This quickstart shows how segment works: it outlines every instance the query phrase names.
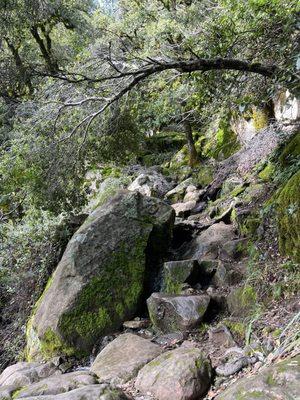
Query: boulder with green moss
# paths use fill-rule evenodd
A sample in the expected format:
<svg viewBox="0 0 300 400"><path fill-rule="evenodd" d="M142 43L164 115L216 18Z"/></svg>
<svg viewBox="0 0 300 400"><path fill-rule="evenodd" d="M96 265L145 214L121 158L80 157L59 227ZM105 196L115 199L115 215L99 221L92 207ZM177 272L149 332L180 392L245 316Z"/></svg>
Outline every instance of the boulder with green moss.
<svg viewBox="0 0 300 400"><path fill-rule="evenodd" d="M209 138L204 146L203 151L203 155L212 158L219 160L223 160L227 158L239 150L240 144L237 136L231 126L230 119L230 115L225 115L227 116L219 117L213 124L208 133Z"/></svg>
<svg viewBox="0 0 300 400"><path fill-rule="evenodd" d="M90 196L88 204L85 211L90 212L94 210L98 207L102 205L117 194L121 190L126 188L131 181L129 177L123 176L121 177L108 177L98 185L92 191L92 195Z"/></svg>
<svg viewBox="0 0 300 400"><path fill-rule="evenodd" d="M237 382L230 386L222 393L216 397L216 400L254 400L258 399L265 400L274 400L279 399L284 400L295 399L295 400L299 398L300 361L300 355L294 358L290 358L267 368L264 368L254 375L246 377L237 381Z"/></svg>
<svg viewBox="0 0 300 400"><path fill-rule="evenodd" d="M93 212L73 237L69 243L63 257L36 306L34 313L28 324L27 333L27 354L29 359L46 359L58 354L77 355L88 354L100 337L120 327L123 321L134 317L142 300L145 287L149 290L148 282L153 282L162 258L170 244L174 215L172 208L160 200L143 196L135 192L123 191L107 203Z"/></svg>
<svg viewBox="0 0 300 400"><path fill-rule="evenodd" d="M300 262L300 171L299 171L291 177L284 187L280 190L276 200L277 219L279 231L279 245L280 249L283 254L291 256L295 261Z"/></svg>
<svg viewBox="0 0 300 400"><path fill-rule="evenodd" d="M164 263L163 270L162 291L169 294L180 294L182 286L192 275L196 275L198 270L200 270L198 262L195 260L184 260L180 261L172 261Z"/></svg>

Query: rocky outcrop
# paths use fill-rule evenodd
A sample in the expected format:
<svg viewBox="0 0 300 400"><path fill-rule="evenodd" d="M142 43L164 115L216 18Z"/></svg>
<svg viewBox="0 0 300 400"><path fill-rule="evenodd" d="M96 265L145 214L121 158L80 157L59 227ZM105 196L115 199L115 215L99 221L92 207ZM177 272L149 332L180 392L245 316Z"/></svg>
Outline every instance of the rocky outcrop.
<svg viewBox="0 0 300 400"><path fill-rule="evenodd" d="M160 347L148 340L133 334L128 333L120 336L105 347L99 354L92 365L91 370L93 372L97 375L100 381L107 381L118 384L122 384L136 376L138 372L142 367L161 353Z"/></svg>
<svg viewBox="0 0 300 400"><path fill-rule="evenodd" d="M206 392L210 384L211 378L211 369L210 362L204 357L199 349L193 348L180 348L175 350L167 352L163 354L148 364L139 372L135 385L138 390L145 394L150 393L158 400L187 400L200 399L202 395Z"/></svg>
<svg viewBox="0 0 300 400"><path fill-rule="evenodd" d="M55 358L57 362L39 363L32 363L20 362L7 368L0 376L0 400L24 399L35 400L83 400L87 399L94 400L125 400L129 398L120 390L113 386L106 384L99 384L97 377L92 372L85 370L81 370L64 374L63 375L58 366L59 362L59 358Z"/></svg>
<svg viewBox="0 0 300 400"><path fill-rule="evenodd" d="M187 188L191 186L193 184L193 180L192 178L188 178L180 183L174 188L166 193L165 198L174 203L180 202L184 197L187 191Z"/></svg>
<svg viewBox="0 0 300 400"><path fill-rule="evenodd" d="M179 295L169 295L161 293L153 293L147 301L148 309L151 320L155 328L159 331L166 333L180 331L184 332L195 328L199 326L208 307L211 298L207 295L195 295L191 296Z"/></svg>
<svg viewBox="0 0 300 400"><path fill-rule="evenodd" d="M263 399L280 399L282 400L297 399L299 395L300 365L300 356L283 361L270 367L262 369L259 373L253 376L243 378L231 386L216 398L216 400L227 400L238 399L242 400Z"/></svg>
<svg viewBox="0 0 300 400"><path fill-rule="evenodd" d="M76 354L81 355L89 352L100 337L120 327L123 321L134 317L141 302L145 283L153 281L155 272L160 264L160 260L169 246L174 216L174 212L168 205L157 199L144 197L138 193L124 191L103 206L95 210L72 238L53 276L49 281L45 290L28 325L27 334L27 352L29 359L49 358L56 354Z"/></svg>

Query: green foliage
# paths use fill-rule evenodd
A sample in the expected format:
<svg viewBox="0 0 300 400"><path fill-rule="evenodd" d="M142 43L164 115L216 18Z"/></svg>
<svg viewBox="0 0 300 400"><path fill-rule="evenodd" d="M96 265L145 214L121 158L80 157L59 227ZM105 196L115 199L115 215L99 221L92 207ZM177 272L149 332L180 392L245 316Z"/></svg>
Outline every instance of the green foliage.
<svg viewBox="0 0 300 400"><path fill-rule="evenodd" d="M88 16L93 7L93 0L29 0L25 2L21 0L10 0L0 3L0 31L2 39L2 44L0 52L0 68L1 72L0 87L1 94L8 98L13 97L32 95L39 75L40 71L53 74L57 73L58 69L74 58L88 43L88 33L92 33L87 22Z"/></svg>
<svg viewBox="0 0 300 400"><path fill-rule="evenodd" d="M47 277L57 262L60 252L60 248L65 245L70 235L68 228L63 225L63 216L53 217L48 213L44 212L31 211L19 224L11 221L0 225L0 232L1 240L0 244L1 266L1 272L5 279L7 292L15 295L23 291L27 292L31 290L28 285L24 285L24 280L29 280L31 287L35 287L37 292L43 287L45 276ZM34 270L35 275L31 275Z"/></svg>
<svg viewBox="0 0 300 400"><path fill-rule="evenodd" d="M13 362L18 357L19 353L24 347L24 339L23 330L27 319L31 313L31 309L41 294L50 275L58 262L67 243L73 233L73 229L62 216L54 217L50 213L31 210L21 222L9 222L0 224L0 302L2 325L0 332L0 346L3 351L0 355L0 367L9 361Z"/></svg>
<svg viewBox="0 0 300 400"><path fill-rule="evenodd" d="M262 129L267 127L269 120L268 114L267 114L265 110L262 109L254 108L252 116L254 125L254 128L258 131Z"/></svg>

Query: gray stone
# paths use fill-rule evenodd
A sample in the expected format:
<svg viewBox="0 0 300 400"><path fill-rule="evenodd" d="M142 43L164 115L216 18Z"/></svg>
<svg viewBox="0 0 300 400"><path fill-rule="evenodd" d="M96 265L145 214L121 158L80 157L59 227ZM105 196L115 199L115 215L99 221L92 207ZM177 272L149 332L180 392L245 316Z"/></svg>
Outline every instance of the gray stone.
<svg viewBox="0 0 300 400"><path fill-rule="evenodd" d="M10 385L6 386L0 386L0 400L11 400L11 397L12 399L14 393L19 389L19 386L17 385Z"/></svg>
<svg viewBox="0 0 300 400"><path fill-rule="evenodd" d="M183 260L179 261L172 261L164 263L163 270L163 274L162 291L171 294L179 294L181 290L181 285L186 282L191 275L196 273L199 268L199 263L195 260Z"/></svg>
<svg viewBox="0 0 300 400"><path fill-rule="evenodd" d="M0 376L0 386L15 386L19 387L29 385L35 382L37 382L54 374L59 374L60 372L55 364L51 362L44 363L36 363L20 362L5 369Z"/></svg>
<svg viewBox="0 0 300 400"><path fill-rule="evenodd" d="M152 341L160 345L160 346L167 347L172 346L179 343L183 342L186 336L183 332L173 332L175 333L170 333L162 335L156 336Z"/></svg>
<svg viewBox="0 0 300 400"><path fill-rule="evenodd" d="M188 187L193 184L193 179L191 178L189 178L183 181L174 188L168 192L166 193L165 198L172 202L173 203L179 202L179 201L183 200L185 194Z"/></svg>
<svg viewBox="0 0 300 400"><path fill-rule="evenodd" d="M129 185L128 190L133 191L137 191L145 196L150 196L162 198L167 192L171 190L173 186L172 182L168 181L163 175L154 171L149 172L141 174Z"/></svg>
<svg viewBox="0 0 300 400"><path fill-rule="evenodd" d="M259 372L255 375L243 378L239 380L228 388L222 393L216 397L216 400L230 400L234 399L247 400L259 399L266 400L275 400L279 399L283 400L298 399L300 394L300 388L299 384L300 380L300 356L288 359L266 368L261 368Z"/></svg>
<svg viewBox="0 0 300 400"><path fill-rule="evenodd" d="M193 201L197 202L200 200L201 196L205 191L206 190L197 190L197 188L195 186L191 185L187 187L185 196L184 197L183 202L188 202Z"/></svg>
<svg viewBox="0 0 300 400"><path fill-rule="evenodd" d="M31 359L41 359L63 354L89 353L99 338L119 328L124 320L128 320L136 315L145 282L145 276L149 276L149 283L153 281L155 272L170 243L172 227L174 220L174 213L170 206L160 200L143 196L136 192L123 191L109 202L94 211L72 238L53 276L50 280L40 300L28 326L27 345L27 353ZM146 267L149 268L150 273L146 273Z"/></svg>
<svg viewBox="0 0 300 400"><path fill-rule="evenodd" d="M228 284L228 275L226 267L222 264L220 264L217 269L212 279L212 284L217 287L226 287Z"/></svg>
<svg viewBox="0 0 300 400"><path fill-rule="evenodd" d="M188 296L182 295L171 295L160 293L153 293L147 301L148 308L150 317L155 329L161 332L166 333L181 331L183 332L191 330L199 326L208 307L211 298L207 295L192 295Z"/></svg>
<svg viewBox="0 0 300 400"><path fill-rule="evenodd" d="M149 327L150 321L147 319L137 319L130 321L126 321L123 323L123 327L126 329L130 329L135 330L144 329Z"/></svg>
<svg viewBox="0 0 300 400"><path fill-rule="evenodd" d="M96 384L98 385L91 385L82 387L71 391L66 393L56 395L36 396L25 398L28 400L88 400L129 400L127 396L119 389L106 384L100 384L102 385Z"/></svg>
<svg viewBox="0 0 300 400"><path fill-rule="evenodd" d="M172 206L175 211L177 217L187 217L190 213L192 209L196 206L196 201L187 201L189 202L179 203L173 204Z"/></svg>
<svg viewBox="0 0 300 400"><path fill-rule="evenodd" d="M236 260L241 258L245 253L247 248L248 240L247 238L243 238L239 239L231 240L223 244L220 254L220 258L223 260Z"/></svg>
<svg viewBox="0 0 300 400"><path fill-rule="evenodd" d="M61 375L53 376L44 379L38 382L25 387L18 392L16 398L25 398L37 396L53 395L53 396L67 392L71 391L80 387L91 385L98 383L96 377L92 375L86 371L77 371Z"/></svg>
<svg viewBox="0 0 300 400"><path fill-rule="evenodd" d="M227 362L223 364L218 366L215 370L217 375L227 377L233 375L237 373L244 368L256 363L258 360L256 356L251 357L243 356Z"/></svg>
<svg viewBox="0 0 300 400"><path fill-rule="evenodd" d="M236 346L236 342L235 342L231 333L227 327L223 325L213 328L209 329L208 333L209 337L209 341L214 345L218 347L225 348L230 348Z"/></svg>
<svg viewBox="0 0 300 400"><path fill-rule="evenodd" d="M161 353L160 347L148 340L136 335L129 333L121 335L105 347L99 354L92 365L91 369L98 377L101 382L107 381L118 384L122 384L128 381L137 375L138 372L142 367Z"/></svg>
<svg viewBox="0 0 300 400"><path fill-rule="evenodd" d="M201 233L194 239L190 242L184 251L182 258L190 258L199 260L204 259L214 259L218 258L221 249L224 244L225 243L236 238L235 229L233 225L228 225L223 222L219 222L211 226L206 230Z"/></svg>
<svg viewBox="0 0 300 400"><path fill-rule="evenodd" d="M136 388L144 394L151 393L157 400L185 400L200 399L202 395L206 392L210 384L211 378L211 366L209 361L205 359L200 350L195 348L179 348L163 354L145 366L139 373L135 384Z"/></svg>

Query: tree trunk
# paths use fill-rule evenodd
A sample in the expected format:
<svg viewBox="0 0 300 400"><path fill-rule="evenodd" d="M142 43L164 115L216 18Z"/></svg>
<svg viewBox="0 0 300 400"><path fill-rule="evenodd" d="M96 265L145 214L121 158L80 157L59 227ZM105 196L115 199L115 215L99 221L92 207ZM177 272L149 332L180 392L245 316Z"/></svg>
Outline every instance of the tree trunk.
<svg viewBox="0 0 300 400"><path fill-rule="evenodd" d="M198 154L196 149L192 132L192 127L189 121L184 119L183 124L186 137L189 155L189 165L190 167L194 167L199 163L199 159Z"/></svg>
<svg viewBox="0 0 300 400"><path fill-rule="evenodd" d="M51 52L51 46L48 42L49 39L50 41L50 37L46 38L47 44L47 48L43 40L39 34L38 29L35 25L31 29L31 33L36 41L39 47L43 57L50 72L54 74L58 72L58 66L57 62L53 58Z"/></svg>
<svg viewBox="0 0 300 400"><path fill-rule="evenodd" d="M22 82L28 89L30 95L33 94L33 88L30 76L25 66L24 65L19 53L18 48L13 45L8 38L4 38L5 41L12 54L17 68L20 74Z"/></svg>

